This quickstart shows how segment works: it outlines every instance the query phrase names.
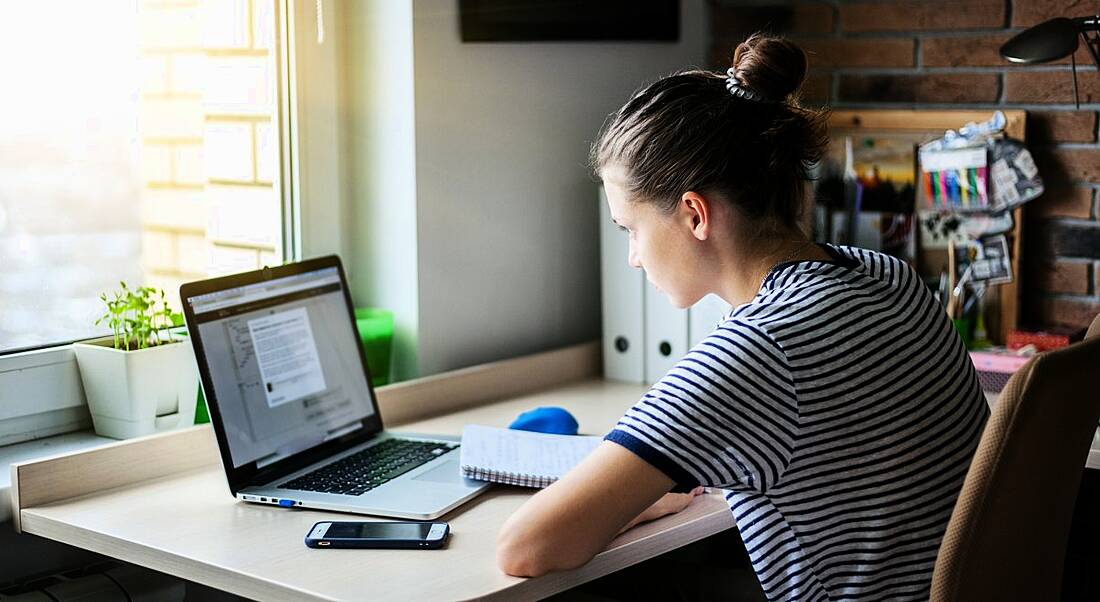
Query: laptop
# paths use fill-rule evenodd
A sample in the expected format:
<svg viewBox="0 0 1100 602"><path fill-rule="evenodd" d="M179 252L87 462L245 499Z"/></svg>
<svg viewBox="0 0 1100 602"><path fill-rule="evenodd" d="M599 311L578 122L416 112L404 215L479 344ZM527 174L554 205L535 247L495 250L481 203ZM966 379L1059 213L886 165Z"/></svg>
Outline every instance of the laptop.
<svg viewBox="0 0 1100 602"><path fill-rule="evenodd" d="M339 257L329 256L277 267L184 284L179 288L185 316L230 491L240 500L277 506L311 508L423 520L436 518L485 490L490 484L463 478L459 468L459 437L422 434L395 434L384 429L364 352L358 336L346 280Z"/></svg>

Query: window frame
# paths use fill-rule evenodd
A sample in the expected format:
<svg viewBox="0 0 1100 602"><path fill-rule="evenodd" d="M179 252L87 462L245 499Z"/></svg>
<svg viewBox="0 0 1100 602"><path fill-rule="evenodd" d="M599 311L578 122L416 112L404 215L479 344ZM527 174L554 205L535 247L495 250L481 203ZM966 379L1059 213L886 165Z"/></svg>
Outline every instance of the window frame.
<svg viewBox="0 0 1100 602"><path fill-rule="evenodd" d="M280 69L280 77L286 77L290 83L278 86L281 94L280 131L283 146L284 242L286 262L334 253L349 258L347 226L350 214L343 171L340 71L343 57L339 24L341 6L332 0L277 0L283 44L280 54L285 69Z"/></svg>

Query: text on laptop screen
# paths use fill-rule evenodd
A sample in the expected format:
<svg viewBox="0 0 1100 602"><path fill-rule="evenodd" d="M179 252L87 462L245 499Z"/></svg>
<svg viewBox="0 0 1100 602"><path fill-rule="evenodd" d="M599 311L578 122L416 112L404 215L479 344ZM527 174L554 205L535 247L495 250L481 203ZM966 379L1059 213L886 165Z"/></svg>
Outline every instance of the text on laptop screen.
<svg viewBox="0 0 1100 602"><path fill-rule="evenodd" d="M259 468L359 428L362 420L372 415L375 407L358 351L359 342L351 322L337 268L327 268L208 294L187 298L193 311L234 467L256 461Z"/></svg>

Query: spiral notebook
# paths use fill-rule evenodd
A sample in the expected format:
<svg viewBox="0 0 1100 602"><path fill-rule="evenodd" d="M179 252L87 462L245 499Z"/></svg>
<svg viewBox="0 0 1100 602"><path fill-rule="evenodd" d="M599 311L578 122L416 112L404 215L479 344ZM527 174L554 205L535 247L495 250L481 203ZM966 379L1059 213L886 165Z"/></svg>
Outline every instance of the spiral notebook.
<svg viewBox="0 0 1100 602"><path fill-rule="evenodd" d="M557 435L475 425L467 425L463 431L460 453L460 464L463 477L506 484L540 488L549 486L581 461L600 444L602 437Z"/></svg>

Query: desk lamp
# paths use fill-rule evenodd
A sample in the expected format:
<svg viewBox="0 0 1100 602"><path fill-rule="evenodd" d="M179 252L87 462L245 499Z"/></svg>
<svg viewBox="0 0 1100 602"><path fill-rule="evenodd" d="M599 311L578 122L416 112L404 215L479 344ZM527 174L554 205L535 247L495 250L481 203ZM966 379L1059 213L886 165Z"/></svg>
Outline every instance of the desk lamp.
<svg viewBox="0 0 1100 602"><path fill-rule="evenodd" d="M1084 41L1094 63L1100 72L1100 57L1097 52L1100 48L1100 16L1072 18L1061 17L1049 20L1034 26L1018 34L1004 44L1000 50L1001 56L1011 62L1025 64L1045 63L1070 56L1076 107L1080 107L1076 74L1075 53L1079 45L1079 38Z"/></svg>

